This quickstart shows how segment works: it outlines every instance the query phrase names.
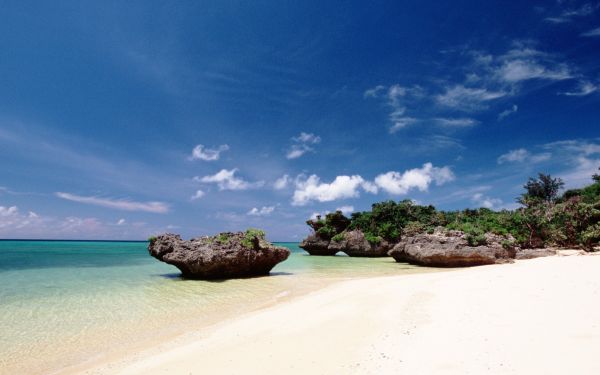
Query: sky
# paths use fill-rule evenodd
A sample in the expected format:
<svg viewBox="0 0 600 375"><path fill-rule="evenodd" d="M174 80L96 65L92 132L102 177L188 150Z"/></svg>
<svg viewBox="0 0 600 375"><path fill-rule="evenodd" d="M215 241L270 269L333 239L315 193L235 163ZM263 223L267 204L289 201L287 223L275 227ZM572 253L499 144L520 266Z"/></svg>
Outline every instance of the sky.
<svg viewBox="0 0 600 375"><path fill-rule="evenodd" d="M369 209L374 201L410 199L446 210L470 208L513 209L527 179L541 171L564 179L568 188L586 185L600 165L600 1L367 1L219 1L38 2L2 1L0 25L0 238L92 239L141 240L158 233L173 232L187 237L259 227L274 241L298 241L308 233L307 218L339 209L348 214Z"/></svg>

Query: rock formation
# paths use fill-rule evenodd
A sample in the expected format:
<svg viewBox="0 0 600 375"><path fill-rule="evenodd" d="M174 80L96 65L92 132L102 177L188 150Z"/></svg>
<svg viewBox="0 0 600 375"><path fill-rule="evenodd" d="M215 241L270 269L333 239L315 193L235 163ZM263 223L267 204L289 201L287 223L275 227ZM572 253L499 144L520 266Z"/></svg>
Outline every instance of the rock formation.
<svg viewBox="0 0 600 375"><path fill-rule="evenodd" d="M148 248L150 255L166 263L176 266L185 278L202 279L218 279L267 275L275 265L287 259L291 252L287 248L275 246L265 240L264 232L256 230L249 230L245 232L231 233L222 233L218 235L195 238L188 241L182 240L179 235L171 234L164 234L157 237L151 238Z"/></svg>
<svg viewBox="0 0 600 375"><path fill-rule="evenodd" d="M329 247L331 241L321 238L315 234L311 234L300 243L299 247L305 250L311 255L318 255L332 256L342 249L341 248L333 247Z"/></svg>
<svg viewBox="0 0 600 375"><path fill-rule="evenodd" d="M327 255L331 256L341 251L352 257L378 257L387 256L387 252L394 246L383 240L376 244L371 244L366 238L363 232L359 230L353 230L344 232L330 240L322 238L317 234L311 234L300 243L299 247L305 250L311 255Z"/></svg>
<svg viewBox="0 0 600 375"><path fill-rule="evenodd" d="M501 236L490 234L485 235L486 245L470 246L466 235L459 231L447 231L439 228L432 234L420 234L406 238L396 245L388 254L398 262L406 262L419 265L437 267L462 267L511 262L517 251L511 246L504 243L507 239Z"/></svg>
<svg viewBox="0 0 600 375"><path fill-rule="evenodd" d="M557 255L557 251L554 249L540 248L542 249L525 249L519 250L516 254L516 259L531 259L541 257L553 256Z"/></svg>
<svg viewBox="0 0 600 375"><path fill-rule="evenodd" d="M354 257L376 257L387 256L387 252L392 248L387 241L383 240L376 244L371 244L365 237L364 233L359 230L354 230L342 233L343 239L337 242L332 240L329 245L329 248L338 248L349 256Z"/></svg>

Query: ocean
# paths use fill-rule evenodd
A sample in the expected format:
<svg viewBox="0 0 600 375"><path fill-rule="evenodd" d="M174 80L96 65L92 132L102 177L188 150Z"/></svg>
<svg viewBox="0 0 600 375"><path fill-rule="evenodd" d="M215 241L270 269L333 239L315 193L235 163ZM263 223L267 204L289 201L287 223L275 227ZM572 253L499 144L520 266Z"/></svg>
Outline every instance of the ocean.
<svg viewBox="0 0 600 375"><path fill-rule="evenodd" d="M43 241L0 241L0 374L42 374L66 372L175 337L179 335L313 291L339 280L423 272L428 269L397 263L391 258L312 257L308 255L294 243L277 243L290 249L292 253L288 260L276 266L270 276L220 281L183 280L175 267L160 262L148 255L147 242Z"/></svg>

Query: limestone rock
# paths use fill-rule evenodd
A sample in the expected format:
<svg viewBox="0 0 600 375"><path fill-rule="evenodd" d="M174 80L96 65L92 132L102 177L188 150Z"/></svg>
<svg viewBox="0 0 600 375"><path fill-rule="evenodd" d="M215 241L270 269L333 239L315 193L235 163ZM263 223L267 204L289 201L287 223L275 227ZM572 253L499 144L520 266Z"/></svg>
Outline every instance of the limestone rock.
<svg viewBox="0 0 600 375"><path fill-rule="evenodd" d="M220 279L264 275L268 274L275 265L287 259L291 252L287 248L275 246L265 240L263 231L249 231L245 232L229 233L222 233L218 235L195 238L188 241L182 240L180 236L175 234L164 234L151 239L148 248L150 255L166 263L176 266L185 278L204 279Z"/></svg>
<svg viewBox="0 0 600 375"><path fill-rule="evenodd" d="M420 234L404 239L393 248L388 254L398 262L406 262L419 265L437 267L462 267L511 262L515 255L515 249L511 247L506 248L502 244L504 237L492 235L486 236L487 245L475 246L469 246L466 236L463 232L455 231L436 230L433 234Z"/></svg>
<svg viewBox="0 0 600 375"><path fill-rule="evenodd" d="M299 247L305 250L311 255L334 255L341 249L336 249L335 247L329 248L330 242L333 241L326 240L321 238L315 234L311 234L300 243Z"/></svg>

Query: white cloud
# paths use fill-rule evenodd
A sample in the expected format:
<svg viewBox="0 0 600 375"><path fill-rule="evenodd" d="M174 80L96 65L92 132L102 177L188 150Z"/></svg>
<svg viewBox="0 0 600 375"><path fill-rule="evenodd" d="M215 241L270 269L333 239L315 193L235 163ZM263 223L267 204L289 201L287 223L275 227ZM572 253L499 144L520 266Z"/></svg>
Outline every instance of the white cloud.
<svg viewBox="0 0 600 375"><path fill-rule="evenodd" d="M485 196L481 193L478 193L474 194L471 200L478 206L490 209L498 209L502 206L503 202L501 199L495 198L491 198L487 196Z"/></svg>
<svg viewBox="0 0 600 375"><path fill-rule="evenodd" d="M454 179L454 176L449 167L443 167L441 168L435 167L430 163L425 163L422 168L415 168L401 173L393 171L378 175L375 179L375 183L378 187L391 194L396 195L402 195L407 194L410 190L415 188L421 191L427 191L430 184L434 181L437 185L441 185Z"/></svg>
<svg viewBox="0 0 600 375"><path fill-rule="evenodd" d="M518 110L518 106L515 104L514 103L512 107L501 112L498 116L498 120L500 121L509 116L517 112Z"/></svg>
<svg viewBox="0 0 600 375"><path fill-rule="evenodd" d="M512 150L498 157L497 162L498 164L511 163L523 163L521 162L537 163L549 160L552 155L548 152L536 154L532 154L524 148Z"/></svg>
<svg viewBox="0 0 600 375"><path fill-rule="evenodd" d="M273 188L276 190L282 190L286 188L289 185L292 180L287 174L284 174L284 175L276 180L273 184Z"/></svg>
<svg viewBox="0 0 600 375"><path fill-rule="evenodd" d="M247 215L254 216L265 216L270 214L275 210L275 206L263 206L263 207L259 209L255 207L250 210L247 214Z"/></svg>
<svg viewBox="0 0 600 375"><path fill-rule="evenodd" d="M5 217L18 215L18 208L15 206L8 207L2 206L0 206L0 216Z"/></svg>
<svg viewBox="0 0 600 375"><path fill-rule="evenodd" d="M530 59L516 59L506 61L496 72L501 80L511 83L517 83L522 81L534 79L555 80L562 80L569 79L573 77L568 66L565 64L558 64L554 66L545 66L538 61Z"/></svg>
<svg viewBox="0 0 600 375"><path fill-rule="evenodd" d="M563 10L560 14L556 16L552 16L544 18L545 21L556 24L565 23L573 21L573 17L579 17L588 16L594 13L598 6L599 5L592 5L591 3L587 3L576 9L569 9Z"/></svg>
<svg viewBox="0 0 600 375"><path fill-rule="evenodd" d="M192 153L188 160L193 160L214 161L219 160L221 153L225 151L229 150L229 146L227 144L221 145L217 148L213 149L205 148L201 143L193 148Z"/></svg>
<svg viewBox="0 0 600 375"><path fill-rule="evenodd" d="M293 143L286 153L286 159L294 159L298 158L302 156L308 152L314 151L313 146L321 142L321 137L314 135L316 134L301 132L299 136L291 138Z"/></svg>
<svg viewBox="0 0 600 375"><path fill-rule="evenodd" d="M121 199L100 198L93 196L83 196L62 192L58 192L54 194L59 198L75 202L99 206L109 208L128 211L139 211L155 213L165 213L169 211L169 205L165 203L156 201L146 202L139 202Z"/></svg>
<svg viewBox="0 0 600 375"><path fill-rule="evenodd" d="M572 167L558 175L565 181L567 188L579 188L591 184L592 182L591 175L599 173L598 169L600 166L600 159L594 159L583 156L577 156L571 161Z"/></svg>
<svg viewBox="0 0 600 375"><path fill-rule="evenodd" d="M546 144L543 147L546 149L558 149L562 150L571 154L578 154L584 156L588 156L594 154L600 153L600 144L595 143L591 143L587 141L571 140L567 140L563 141L559 141Z"/></svg>
<svg viewBox="0 0 600 375"><path fill-rule="evenodd" d="M437 103L447 107L467 112L479 110L487 108L487 102L500 98L508 94L502 91L491 91L485 88L470 88L460 84L452 87L447 87L444 94L440 94L436 98Z"/></svg>
<svg viewBox="0 0 600 375"><path fill-rule="evenodd" d="M581 34L581 36L586 37L599 37L600 35L600 27L593 29Z"/></svg>
<svg viewBox="0 0 600 375"><path fill-rule="evenodd" d="M122 218L117 221L117 225L124 225L126 221L126 220Z"/></svg>
<svg viewBox="0 0 600 375"><path fill-rule="evenodd" d="M367 89L364 93L364 97L366 98L370 97L375 98L379 96L381 92L382 92L385 90L385 86L381 85L378 85L370 89Z"/></svg>
<svg viewBox="0 0 600 375"><path fill-rule="evenodd" d="M298 179L296 182L296 188L292 200L292 205L297 206L305 205L312 200L322 202L334 201L339 199L354 198L359 197L359 189L362 187L364 191L372 190L372 186L365 181L360 175L346 176L337 176L333 182L329 183L321 183L319 177L315 175L311 175L306 179Z"/></svg>
<svg viewBox="0 0 600 375"><path fill-rule="evenodd" d="M354 213L354 206L350 205L346 205L336 208L336 211L340 211L345 215L350 215L353 211Z"/></svg>
<svg viewBox="0 0 600 375"><path fill-rule="evenodd" d="M417 123L419 120L415 118L409 117L395 116L393 112L390 116L391 122L392 120L392 125L389 129L390 134L392 134L410 125Z"/></svg>
<svg viewBox="0 0 600 375"><path fill-rule="evenodd" d="M206 193L203 190L199 189L195 192L195 194L189 199L194 200L196 200L201 198L205 196Z"/></svg>
<svg viewBox="0 0 600 375"><path fill-rule="evenodd" d="M599 86L591 82L587 81L581 81L578 86L577 91L566 92L562 93L562 95L571 96L586 96L598 91L600 88Z"/></svg>
<svg viewBox="0 0 600 375"><path fill-rule="evenodd" d="M369 193L373 194L377 194L378 193L378 189L377 185L372 182L368 181L364 181L361 186L363 190L364 190Z"/></svg>
<svg viewBox="0 0 600 375"><path fill-rule="evenodd" d="M245 190L261 186L265 183L262 181L260 181L253 183L248 182L242 179L235 176L235 175L238 170L239 169L235 168L230 170L224 169L215 174L202 177L194 177L194 180L204 183L212 183L217 184L220 191L227 190Z"/></svg>
<svg viewBox="0 0 600 375"><path fill-rule="evenodd" d="M469 118L436 118L435 121L442 126L447 127L454 127L458 128L463 127L470 127L478 124L479 122L476 120Z"/></svg>

